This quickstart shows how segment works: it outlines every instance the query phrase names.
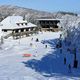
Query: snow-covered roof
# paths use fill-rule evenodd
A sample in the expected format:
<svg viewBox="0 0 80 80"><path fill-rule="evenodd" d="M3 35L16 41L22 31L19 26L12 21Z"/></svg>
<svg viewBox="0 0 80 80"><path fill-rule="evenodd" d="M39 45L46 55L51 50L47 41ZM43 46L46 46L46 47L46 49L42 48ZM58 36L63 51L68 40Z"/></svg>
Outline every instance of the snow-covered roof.
<svg viewBox="0 0 80 80"><path fill-rule="evenodd" d="M1 24L6 24L10 23L13 24L22 20L23 20L23 17L21 16L8 16L8 17L3 20L2 20Z"/></svg>
<svg viewBox="0 0 80 80"><path fill-rule="evenodd" d="M2 29L17 29L24 28L37 27L36 25L31 23L27 23L27 25L22 25L18 26L17 24L13 24L15 25L11 24L5 25L5 24L2 26L0 26Z"/></svg>
<svg viewBox="0 0 80 80"><path fill-rule="evenodd" d="M39 21L42 20L40 21L44 20L42 21L46 20L49 21L47 20L51 21L60 20L62 19L35 19Z"/></svg>
<svg viewBox="0 0 80 80"><path fill-rule="evenodd" d="M38 27L36 25L29 22L29 23L25 20L23 20L23 17L19 16L10 16L6 18L1 22L0 28L5 29L14 29L25 28L34 27ZM21 25L17 25L17 23L23 23L23 25L19 24ZM24 24L27 23L27 25Z"/></svg>
<svg viewBox="0 0 80 80"><path fill-rule="evenodd" d="M27 23L27 21L25 20L21 20L19 21L15 22L17 23Z"/></svg>

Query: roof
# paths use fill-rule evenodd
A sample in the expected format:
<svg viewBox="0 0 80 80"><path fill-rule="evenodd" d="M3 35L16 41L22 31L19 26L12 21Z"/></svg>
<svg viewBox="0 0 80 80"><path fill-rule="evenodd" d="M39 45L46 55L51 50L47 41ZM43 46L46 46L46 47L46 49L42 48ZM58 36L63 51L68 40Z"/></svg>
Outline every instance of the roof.
<svg viewBox="0 0 80 80"><path fill-rule="evenodd" d="M44 20L42 21L46 20L47 22L48 20L52 21L59 20L59 21L63 19L36 19L36 20L40 21Z"/></svg>
<svg viewBox="0 0 80 80"><path fill-rule="evenodd" d="M15 22L17 23L27 23L27 21L25 20L21 20L19 21Z"/></svg>
<svg viewBox="0 0 80 80"><path fill-rule="evenodd" d="M13 24L17 22L19 22L24 19L23 18L22 16L8 16L8 17L3 20L2 20L1 24L5 24L9 23Z"/></svg>
<svg viewBox="0 0 80 80"><path fill-rule="evenodd" d="M38 27L36 25L29 22L29 23L25 20L23 20L23 17L19 16L10 16L6 18L1 22L0 28L5 29L16 29L25 28L34 27ZM27 23L27 25L17 25L17 23Z"/></svg>
<svg viewBox="0 0 80 80"><path fill-rule="evenodd" d="M29 23L26 25L22 25L18 26L17 24L12 25L14 24L9 24L5 25L5 23L2 27L1 25L0 28L5 29L17 29L24 28L37 27L35 24Z"/></svg>

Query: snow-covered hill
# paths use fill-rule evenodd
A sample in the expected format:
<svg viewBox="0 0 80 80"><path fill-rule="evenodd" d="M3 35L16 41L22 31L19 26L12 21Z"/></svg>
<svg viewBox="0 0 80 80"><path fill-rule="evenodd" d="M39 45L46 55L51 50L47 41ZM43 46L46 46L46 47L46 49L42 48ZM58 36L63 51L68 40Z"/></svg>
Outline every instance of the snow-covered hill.
<svg viewBox="0 0 80 80"><path fill-rule="evenodd" d="M0 21L6 17L8 16L17 15L24 16L25 15L26 20L27 18L27 14L29 18L29 20L33 22L35 20L33 19L40 18L44 18L42 17L46 18L44 17L51 18L60 18L65 15L67 14L75 16L77 16L77 14L76 13L68 12L60 12L62 11L58 12L52 12L54 13L42 11L26 8L17 6L9 5L1 5L0 8Z"/></svg>

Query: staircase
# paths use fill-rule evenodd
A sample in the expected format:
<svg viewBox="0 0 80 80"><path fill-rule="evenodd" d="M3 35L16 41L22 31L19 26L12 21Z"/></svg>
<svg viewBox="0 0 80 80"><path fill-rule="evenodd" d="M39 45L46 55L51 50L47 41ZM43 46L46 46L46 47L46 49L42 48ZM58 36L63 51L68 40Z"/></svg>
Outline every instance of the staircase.
<svg viewBox="0 0 80 80"><path fill-rule="evenodd" d="M6 39L11 36L12 36L12 33L10 33L4 36L5 40Z"/></svg>

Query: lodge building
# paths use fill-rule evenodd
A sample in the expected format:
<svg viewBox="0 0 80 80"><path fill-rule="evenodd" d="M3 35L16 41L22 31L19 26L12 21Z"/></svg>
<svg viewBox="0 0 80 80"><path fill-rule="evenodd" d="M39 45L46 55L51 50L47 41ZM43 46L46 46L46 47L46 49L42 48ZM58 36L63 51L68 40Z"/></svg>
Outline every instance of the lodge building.
<svg viewBox="0 0 80 80"><path fill-rule="evenodd" d="M15 38L15 37L18 38L22 37L24 35L28 36L30 34L37 33L38 29L37 25L31 23L26 21L27 20L22 19L24 18L20 16L9 16L3 20L0 25L0 29L1 28L3 32L7 33L7 36L4 37L14 36L12 37Z"/></svg>
<svg viewBox="0 0 80 80"><path fill-rule="evenodd" d="M60 23L60 19L45 19L41 18L43 19L36 19L37 25L39 26L41 30L48 31L59 31L59 26L56 24Z"/></svg>

